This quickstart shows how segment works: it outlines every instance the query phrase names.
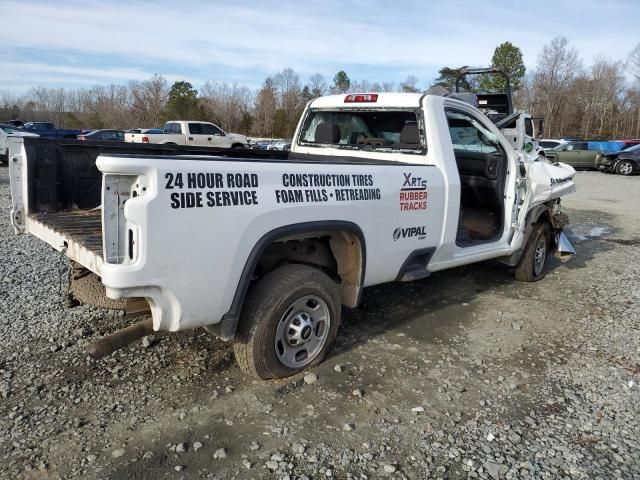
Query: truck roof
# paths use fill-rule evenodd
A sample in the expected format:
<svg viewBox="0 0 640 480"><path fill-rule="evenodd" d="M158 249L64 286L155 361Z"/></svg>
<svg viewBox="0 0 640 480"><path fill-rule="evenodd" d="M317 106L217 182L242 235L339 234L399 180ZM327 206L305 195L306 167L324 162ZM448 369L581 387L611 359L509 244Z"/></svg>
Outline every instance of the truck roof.
<svg viewBox="0 0 640 480"><path fill-rule="evenodd" d="M355 108L370 107L372 108L379 107L415 108L420 106L420 99L425 95L422 93L405 93L383 92L368 92L364 93L355 93L331 95L320 97L312 101L309 106L311 108ZM377 95L376 101L357 102L345 102L346 97L365 95L373 96Z"/></svg>

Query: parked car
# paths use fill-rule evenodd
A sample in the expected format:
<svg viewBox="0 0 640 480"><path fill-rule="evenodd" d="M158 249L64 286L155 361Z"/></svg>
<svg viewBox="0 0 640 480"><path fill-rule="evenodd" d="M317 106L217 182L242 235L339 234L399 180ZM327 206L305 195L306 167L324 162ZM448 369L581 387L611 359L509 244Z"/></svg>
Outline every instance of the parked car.
<svg viewBox="0 0 640 480"><path fill-rule="evenodd" d="M14 136L22 137L36 137L39 135L31 133L22 131L9 124L0 124L0 163L4 164L8 164L8 147L6 143L7 138Z"/></svg>
<svg viewBox="0 0 640 480"><path fill-rule="evenodd" d="M253 149L258 150L268 150L272 142L268 140L263 140L255 142L251 145L252 150Z"/></svg>
<svg viewBox="0 0 640 480"><path fill-rule="evenodd" d="M141 134L139 133L146 134L160 134L164 133L164 129L152 128L140 128L136 129L131 129L126 132L127 133L134 133Z"/></svg>
<svg viewBox="0 0 640 480"><path fill-rule="evenodd" d="M20 120L14 119L15 120L10 120L4 123L17 128L24 126L24 122Z"/></svg>
<svg viewBox="0 0 640 480"><path fill-rule="evenodd" d="M54 124L50 122L27 122L20 128L26 132L37 134L39 137L50 138L59 138L76 139L79 134L82 134L82 130L76 129L57 129Z"/></svg>
<svg viewBox="0 0 640 480"><path fill-rule="evenodd" d="M637 172L640 172L640 144L636 144L619 152L603 154L597 158L597 168L603 172L612 173L616 173L622 175L630 175Z"/></svg>
<svg viewBox="0 0 640 480"><path fill-rule="evenodd" d="M563 162L575 168L588 168L592 169L597 168L596 160L601 151L597 147L600 142L572 141L545 151L544 156L552 162Z"/></svg>
<svg viewBox="0 0 640 480"><path fill-rule="evenodd" d="M286 151L290 150L291 146L291 141L289 140L279 140L268 145L266 149L269 150Z"/></svg>
<svg viewBox="0 0 640 480"><path fill-rule="evenodd" d="M124 132L120 130L108 129L98 129L85 134L78 135L77 139L85 141L115 141L124 142Z"/></svg>
<svg viewBox="0 0 640 480"><path fill-rule="evenodd" d="M552 149L568 142L558 139L542 139L538 141L538 146L545 150Z"/></svg>
<svg viewBox="0 0 640 480"><path fill-rule="evenodd" d="M171 121L166 123L162 134L143 133L125 133L125 142L136 143L167 144L227 148L248 148L247 137L243 135L226 132L214 124L207 122L188 120L190 121Z"/></svg>

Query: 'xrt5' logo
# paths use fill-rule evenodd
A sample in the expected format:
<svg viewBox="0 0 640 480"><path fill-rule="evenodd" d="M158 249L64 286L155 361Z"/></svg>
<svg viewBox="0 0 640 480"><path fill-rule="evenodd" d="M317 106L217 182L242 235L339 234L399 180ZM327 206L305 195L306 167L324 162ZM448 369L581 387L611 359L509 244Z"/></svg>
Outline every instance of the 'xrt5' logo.
<svg viewBox="0 0 640 480"><path fill-rule="evenodd" d="M427 180L420 177L414 177L411 172L407 173L403 173L404 177L404 182L401 191L421 191L426 190L427 186Z"/></svg>

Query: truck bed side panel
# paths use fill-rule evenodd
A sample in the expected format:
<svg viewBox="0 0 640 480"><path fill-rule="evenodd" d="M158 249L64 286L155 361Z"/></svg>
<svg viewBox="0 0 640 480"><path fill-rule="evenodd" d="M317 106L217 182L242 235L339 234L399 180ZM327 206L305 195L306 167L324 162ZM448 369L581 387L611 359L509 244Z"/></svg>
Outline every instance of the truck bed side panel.
<svg viewBox="0 0 640 480"><path fill-rule="evenodd" d="M140 187L124 204L123 213L127 223L121 233L131 237L130 245L135 251L123 262L107 262L103 267L103 281L110 297L141 296L151 300L155 329L175 330L219 322L230 307L244 267L252 249L261 238L277 228L310 222L352 222L364 232L366 246L365 286L395 280L403 264L413 252L435 247L439 244L444 212L444 180L436 166L317 157L295 157L285 161L253 161L221 158L214 162L196 158L179 160L107 156L101 156L97 164L105 174L105 183L112 177L129 178L131 185ZM105 217L112 214L105 209Z"/></svg>

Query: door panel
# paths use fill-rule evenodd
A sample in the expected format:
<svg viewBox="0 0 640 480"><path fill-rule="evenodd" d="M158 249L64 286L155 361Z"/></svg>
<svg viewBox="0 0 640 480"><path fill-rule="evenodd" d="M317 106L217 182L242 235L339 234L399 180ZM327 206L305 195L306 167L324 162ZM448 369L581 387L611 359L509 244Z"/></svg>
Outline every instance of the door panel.
<svg viewBox="0 0 640 480"><path fill-rule="evenodd" d="M202 124L203 133L206 137L207 143L208 146L225 148L226 147L230 147L230 143L228 139L225 135L223 131L214 125L210 124Z"/></svg>

